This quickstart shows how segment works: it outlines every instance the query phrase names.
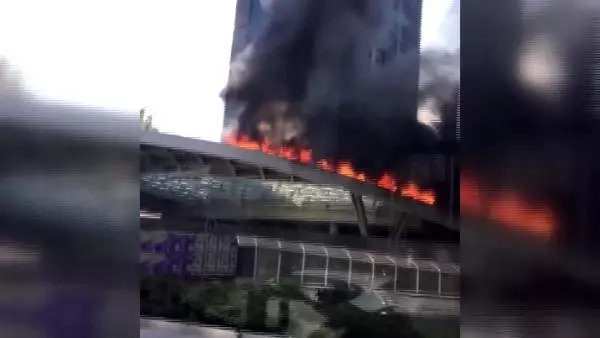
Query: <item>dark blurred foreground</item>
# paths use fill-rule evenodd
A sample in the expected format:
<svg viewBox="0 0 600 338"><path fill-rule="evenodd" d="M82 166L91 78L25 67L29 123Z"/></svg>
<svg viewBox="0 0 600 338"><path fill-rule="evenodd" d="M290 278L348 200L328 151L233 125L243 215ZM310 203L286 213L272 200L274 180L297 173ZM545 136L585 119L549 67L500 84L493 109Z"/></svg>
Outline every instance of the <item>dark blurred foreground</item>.
<svg viewBox="0 0 600 338"><path fill-rule="evenodd" d="M5 73L0 75L4 85L0 94L0 152L1 156L0 215L2 222L0 234L0 294L0 337L135 337L139 331L138 281L135 266L138 259L138 222L139 196L137 178L137 142L139 125L135 116L129 117L120 112L41 101L33 98L12 83L13 79Z"/></svg>
<svg viewBox="0 0 600 338"><path fill-rule="evenodd" d="M598 222L598 183L600 163L597 152L599 123L598 96L598 20L600 9L597 2L552 0L548 1L509 0L496 2L494 6L471 0L461 2L461 137L462 165L487 173L492 180L488 190L502 190L505 182L512 182L513 187L537 194L550 203L561 218L560 229L553 243L538 244L514 234L487 234L483 231L461 231L461 254L463 271L461 309L462 321L461 334L467 337L598 337L600 328L597 322L600 305L597 300L600 288L598 250L599 231ZM540 60L559 59L557 69L566 73L558 82L548 81L543 95L537 95L516 80L515 63L523 45L534 46L530 38L536 35L553 39L554 46L541 51ZM542 70L542 76L551 76L554 66ZM531 69L540 62L525 65Z"/></svg>

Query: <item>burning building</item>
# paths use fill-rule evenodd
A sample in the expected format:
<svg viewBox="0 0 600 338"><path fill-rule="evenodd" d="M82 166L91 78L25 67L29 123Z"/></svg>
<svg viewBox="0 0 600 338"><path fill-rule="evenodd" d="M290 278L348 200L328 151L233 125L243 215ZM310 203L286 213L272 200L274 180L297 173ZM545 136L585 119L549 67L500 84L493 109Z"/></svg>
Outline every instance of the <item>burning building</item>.
<svg viewBox="0 0 600 338"><path fill-rule="evenodd" d="M322 168L388 188L403 194L435 196L436 204L442 208L478 217L491 219L519 232L525 232L575 245L574 239L590 229L591 210L584 211L573 201L584 199L591 194L569 185L569 178L578 172L575 163L585 164L591 157L575 158L579 143L589 143L590 129L598 123L584 114L571 112L592 109L588 88L593 88L590 68L584 69L585 47L581 44L586 28L575 24L568 28L553 28L549 26L560 4L521 20L517 14L506 33L488 32L498 35L498 43L488 48L495 51L493 59L477 60L465 65L465 74L487 73L483 84L469 93L472 114L466 119L459 116L457 72L440 71L446 68L455 69L456 55L425 51L419 58L417 46L389 62L377 52L369 55L388 64L383 71L358 55L380 41L382 22L375 20L385 1L358 1L302 1L274 2L263 32L233 61L231 79L223 97L237 110L235 132L226 134L226 142L243 148L273 153L295 161L315 163ZM552 80L557 91L550 91L528 72L519 75L520 64L530 63L530 57L544 52L521 51L525 45L547 47L548 36L552 36L560 51L552 64L559 68ZM436 111L439 123L421 121L422 111ZM460 174L456 162L457 141L460 137L462 153ZM577 219L582 228L560 226ZM421 78L430 80L417 86L419 63L421 67ZM474 39L472 45L488 46L491 42ZM581 74L568 80L563 74ZM465 183L457 190L460 175ZM578 141L568 135L579 135ZM497 26L507 27L506 21Z"/></svg>
<svg viewBox="0 0 600 338"><path fill-rule="evenodd" d="M403 196L411 196L423 203L440 207L453 214L458 212L458 189L454 184L457 173L451 142L438 142L438 134L454 138L455 130L447 124L439 129L434 122L417 123L417 100L430 102L426 110L453 110L446 101L454 101L457 77L442 86L425 82L424 97L417 96L419 77L419 43L421 12L421 1L339 1L323 3L314 1L268 2L270 6L265 10L262 2L239 2L237 13L230 82L224 93L226 110L224 142L238 147L274 154L292 161L308 164L362 181L367 181ZM432 53L426 60L434 64L448 55ZM441 75L429 70L425 75L430 78L437 78ZM394 80L400 73L403 79L401 84ZM401 142L393 135L404 134ZM331 17L331 25L321 25ZM281 25L288 27L285 32L278 29ZM371 89L358 83L375 85ZM346 79L343 74L358 74ZM338 97L337 101L327 102L332 97ZM310 75L310 66L317 70ZM443 99L429 100L442 95ZM389 97L399 98L392 102Z"/></svg>
<svg viewBox="0 0 600 338"><path fill-rule="evenodd" d="M407 196L436 207L451 215L458 216L460 191L465 195L463 212L490 219L515 229L546 238L556 232L556 215L546 206L519 193L500 194L479 188L476 176L462 172L466 184L459 186L459 173L455 150L459 134L458 101L458 55L456 50L424 50L420 59L418 44L413 38L419 31L420 4L404 1L400 7L394 2L379 1L331 2L292 1L277 7L277 2L263 18L269 19L261 35L238 34L234 51L241 51L232 64L231 81L223 94L231 110L234 106L238 113L229 115L235 122L235 131L227 121L224 141L234 146L275 155L292 161L308 164L386 189L401 196ZM324 44L329 33L341 31L346 21L356 23L358 28L336 35L339 41L331 46ZM391 6L386 20L373 21L387 5ZM288 21L287 13L294 10L301 14ZM337 24L320 26L330 16ZM245 36L247 47L243 49L239 36ZM390 44L382 40L382 36L391 37ZM347 55L352 55L351 60L344 64Z"/></svg>

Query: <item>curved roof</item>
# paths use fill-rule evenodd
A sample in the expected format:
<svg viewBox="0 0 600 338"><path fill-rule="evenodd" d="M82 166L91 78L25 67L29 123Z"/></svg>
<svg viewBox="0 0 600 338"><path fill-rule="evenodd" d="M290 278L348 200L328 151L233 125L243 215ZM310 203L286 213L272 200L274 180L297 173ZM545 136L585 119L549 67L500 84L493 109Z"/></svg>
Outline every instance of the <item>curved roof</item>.
<svg viewBox="0 0 600 338"><path fill-rule="evenodd" d="M352 202L348 191L338 187L301 183L270 180L258 180L235 177L201 176L192 177L188 176L181 176L176 173L145 174L141 177L142 189L176 199L183 199L193 201L228 200L239 202L249 202L257 200L266 203L300 206L315 204L335 207L340 206L352 206ZM381 206L384 202L368 197L362 197L366 208L372 209Z"/></svg>
<svg viewBox="0 0 600 338"><path fill-rule="evenodd" d="M196 208L190 208L203 215L221 219L251 218L262 219L278 219L326 222L356 222L353 204L349 192L339 187L275 180L262 180L220 176L202 175L172 172L173 173L150 173L142 175L140 187L142 191L163 199L171 200ZM388 224L391 216L390 202L362 196L368 223Z"/></svg>
<svg viewBox="0 0 600 338"><path fill-rule="evenodd" d="M405 212L425 220L432 221L452 229L456 229L450 218L442 214L434 207L422 204L400 196L391 196L390 192L371 184L361 182L336 174L323 171L311 166L299 164L267 154L240 149L223 144L152 132L141 132L141 146L160 148L166 152L170 149L195 155L188 161L195 162L195 170L204 174L208 173L225 174L232 176L238 176L241 168L254 167L255 174L246 177L266 179L265 171L282 173L295 180L299 178L312 184L325 185L329 187L321 190L321 196L325 196L332 186L343 187L340 191L340 201L347 200L341 191L346 190L381 201L390 201L389 208L401 212ZM174 159L172 166L174 171L190 168L188 162L183 166ZM191 188L189 183L179 188L187 191L196 190L197 195L201 190ZM278 185L277 191L285 191L289 186ZM324 203L322 210L327 210L326 206L331 206L336 203ZM346 218L352 217L351 223L355 221L354 215L350 214ZM285 200L288 205L294 198ZM365 208L369 208L369 202L365 202ZM317 200L323 197L310 197ZM205 164L208 158L210 165ZM307 197L300 197L302 201ZM297 196L309 196L299 194ZM213 191L213 196L217 193Z"/></svg>

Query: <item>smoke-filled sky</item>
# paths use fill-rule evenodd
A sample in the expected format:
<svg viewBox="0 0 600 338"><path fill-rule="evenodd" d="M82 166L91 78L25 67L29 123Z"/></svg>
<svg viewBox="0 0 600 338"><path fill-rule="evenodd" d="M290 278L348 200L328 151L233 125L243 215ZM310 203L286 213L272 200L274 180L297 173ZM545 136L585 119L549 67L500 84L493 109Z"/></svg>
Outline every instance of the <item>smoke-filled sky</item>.
<svg viewBox="0 0 600 338"><path fill-rule="evenodd" d="M156 0L84 0L18 0L0 0L0 54L20 70L25 85L44 98L115 109L135 115L144 106L153 117L153 122L163 132L216 141L220 140L223 120L223 104L218 94L227 82L236 0L203 1L189 0L160 1ZM422 33L424 46L444 46L449 39L441 26L453 0L425 0Z"/></svg>

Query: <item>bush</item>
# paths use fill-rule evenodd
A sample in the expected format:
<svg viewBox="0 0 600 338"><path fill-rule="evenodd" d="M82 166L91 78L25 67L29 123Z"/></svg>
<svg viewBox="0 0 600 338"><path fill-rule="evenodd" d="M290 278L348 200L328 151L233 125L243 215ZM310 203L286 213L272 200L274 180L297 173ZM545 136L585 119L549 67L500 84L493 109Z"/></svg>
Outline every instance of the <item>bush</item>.
<svg viewBox="0 0 600 338"><path fill-rule="evenodd" d="M328 322L328 326L338 330L342 329L344 331L340 338L358 338L371 336L381 338L415 338L422 337L413 328L408 317L402 314L395 312L392 308L388 308L380 312L366 312L349 303L344 303L336 306Z"/></svg>
<svg viewBox="0 0 600 338"><path fill-rule="evenodd" d="M247 327L251 330L265 331L265 322L267 315L267 309L266 304L269 298L268 293L262 290L250 290L247 295L246 312L246 323Z"/></svg>
<svg viewBox="0 0 600 338"><path fill-rule="evenodd" d="M275 286L238 285L233 282L224 282L220 281L196 283L186 283L175 279L160 277L149 277L142 279L140 287L140 306L142 315L157 316L183 320L189 320L208 324L228 326L244 330L266 331L267 303L269 299L276 298L280 300L279 330L287 329L289 317L289 300L295 299L307 301L300 288L293 284L285 283ZM349 287L341 283L334 288L320 291L317 306L321 312L329 318L324 328L314 333L314 337L360 338L365 337L390 338L415 338L420 336L413 328L407 316L396 312L390 308L385 310L385 314L364 312L349 302L360 294L361 290Z"/></svg>
<svg viewBox="0 0 600 338"><path fill-rule="evenodd" d="M300 299L303 295L299 288L292 284L283 284L276 286L256 286L251 284L239 285L234 282L227 282L219 281L192 283L165 277L151 276L142 279L140 287L140 306L142 315L162 317L198 322L209 324L235 327L241 329L266 331L265 325L267 314L267 300L274 298L280 299L280 310L279 329L286 329L288 325L289 311L288 299Z"/></svg>
<svg viewBox="0 0 600 338"><path fill-rule="evenodd" d="M184 301L189 307L191 311L190 315L187 319L206 322L211 324L235 326L237 327L242 325L240 318L241 317L244 298L242 291L233 283L209 282L188 287L184 294Z"/></svg>
<svg viewBox="0 0 600 338"><path fill-rule="evenodd" d="M163 277L142 278L140 289L140 311L142 315L166 317L169 318L178 318L186 315L186 307L182 299L185 287L182 283L174 279Z"/></svg>
<svg viewBox="0 0 600 338"><path fill-rule="evenodd" d="M318 294L318 307L322 313L329 318L325 326L333 331L324 331L319 334L330 334L334 331L340 333L340 338L358 338L371 336L381 338L416 338L421 336L413 327L408 316L397 312L392 308L386 308L376 312L366 312L349 302L360 295L363 291L359 288L349 287L345 284L337 284L334 288L321 290Z"/></svg>

